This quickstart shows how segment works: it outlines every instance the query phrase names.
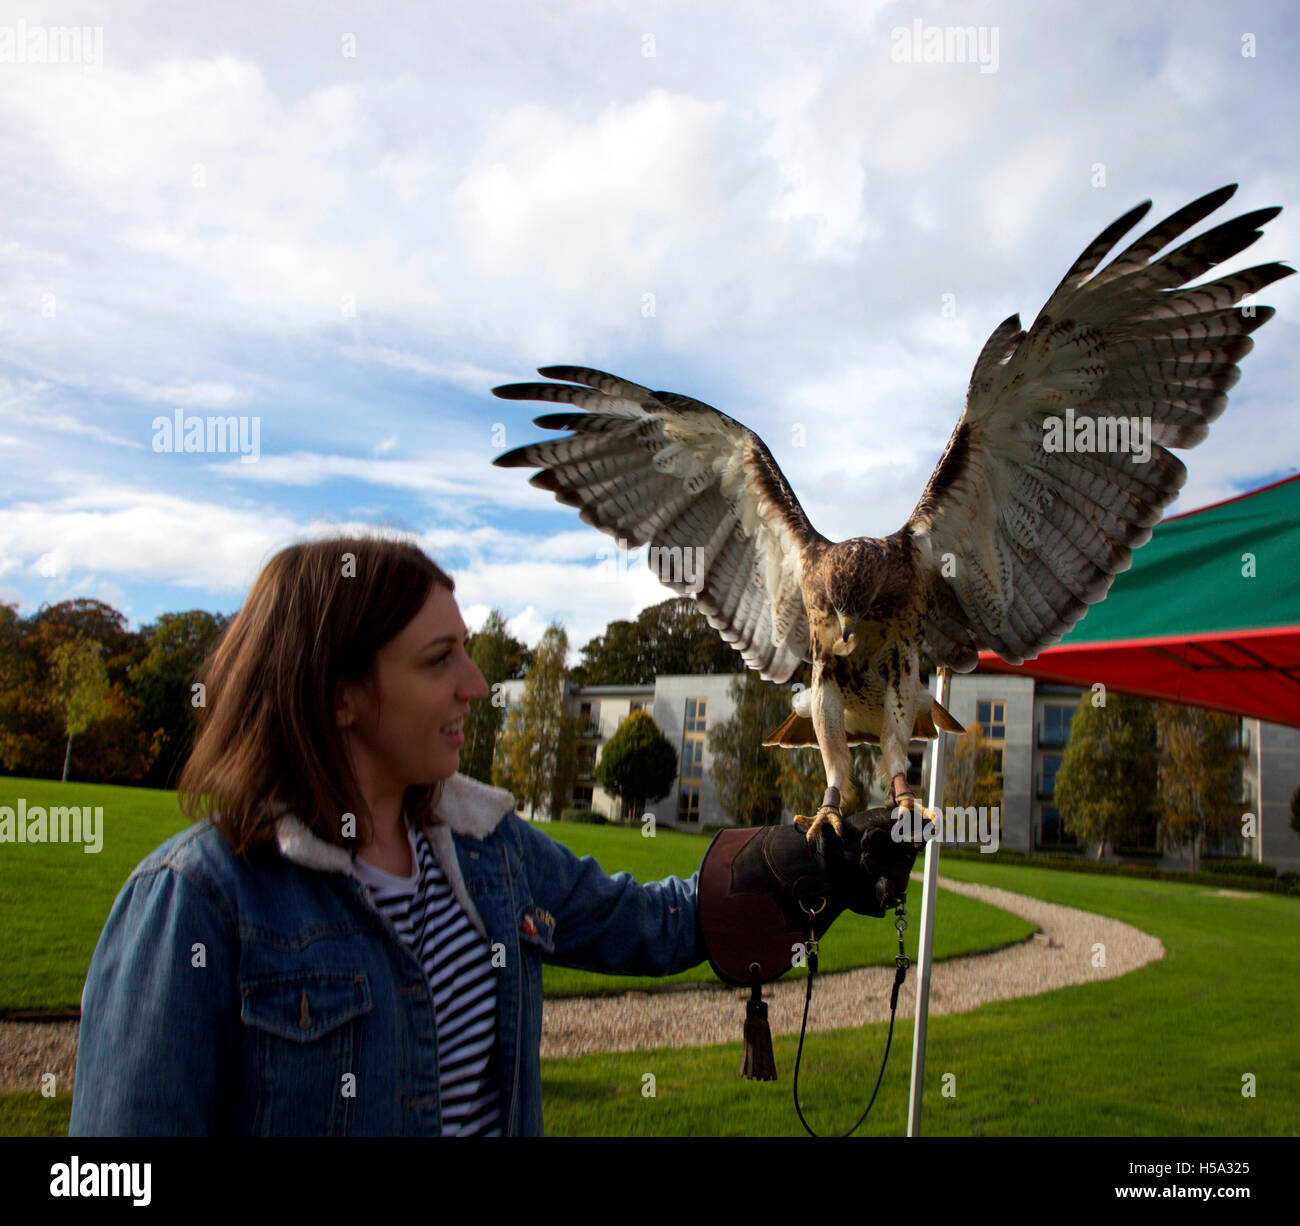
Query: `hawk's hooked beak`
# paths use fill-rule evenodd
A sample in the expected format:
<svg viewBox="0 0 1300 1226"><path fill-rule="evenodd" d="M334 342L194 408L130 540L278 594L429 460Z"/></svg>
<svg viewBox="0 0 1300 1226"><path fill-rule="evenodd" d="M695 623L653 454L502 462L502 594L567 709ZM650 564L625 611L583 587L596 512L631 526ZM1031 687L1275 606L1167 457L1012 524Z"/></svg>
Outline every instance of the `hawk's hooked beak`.
<svg viewBox="0 0 1300 1226"><path fill-rule="evenodd" d="M857 644L853 633L858 619L849 618L837 612L837 617L841 630L841 640L833 645L832 650L834 654L842 656L849 655L856 649Z"/></svg>

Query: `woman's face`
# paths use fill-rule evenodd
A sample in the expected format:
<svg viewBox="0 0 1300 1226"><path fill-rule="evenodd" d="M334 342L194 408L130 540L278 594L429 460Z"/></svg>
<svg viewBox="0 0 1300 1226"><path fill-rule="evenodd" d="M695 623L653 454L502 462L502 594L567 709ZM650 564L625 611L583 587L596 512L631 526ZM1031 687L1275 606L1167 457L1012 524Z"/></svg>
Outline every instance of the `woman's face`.
<svg viewBox="0 0 1300 1226"><path fill-rule="evenodd" d="M436 581L425 604L408 625L376 653L371 686L343 684L338 716L350 746L359 783L369 797L387 795L410 786L430 784L450 777L458 770L463 731L458 722L467 714L471 702L488 696L488 687L481 673L464 648L465 627L452 593ZM456 722L455 735L445 728Z"/></svg>

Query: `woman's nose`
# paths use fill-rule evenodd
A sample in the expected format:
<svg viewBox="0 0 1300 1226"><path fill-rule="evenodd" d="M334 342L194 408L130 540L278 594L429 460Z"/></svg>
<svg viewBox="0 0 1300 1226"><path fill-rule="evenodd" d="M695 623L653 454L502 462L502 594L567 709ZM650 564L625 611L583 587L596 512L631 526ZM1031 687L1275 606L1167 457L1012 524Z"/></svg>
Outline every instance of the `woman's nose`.
<svg viewBox="0 0 1300 1226"><path fill-rule="evenodd" d="M470 665L470 674L465 691L467 698L476 699L486 698L489 693L489 689L481 671L471 658Z"/></svg>

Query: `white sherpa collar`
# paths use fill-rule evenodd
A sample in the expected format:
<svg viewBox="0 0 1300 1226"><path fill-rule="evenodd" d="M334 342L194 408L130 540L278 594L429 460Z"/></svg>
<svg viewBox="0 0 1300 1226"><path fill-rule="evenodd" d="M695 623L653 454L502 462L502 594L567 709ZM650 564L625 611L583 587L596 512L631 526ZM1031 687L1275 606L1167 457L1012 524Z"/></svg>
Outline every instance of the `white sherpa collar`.
<svg viewBox="0 0 1300 1226"><path fill-rule="evenodd" d="M480 839L486 838L506 815L514 811L514 800L509 791L491 786L457 772L445 782L442 797L434 812L445 824L427 830L426 835L455 896L477 929L486 935L484 925L468 895L459 866L452 837L453 831ZM314 834L294 815L286 811L276 821L277 844L285 858L306 868L356 875L352 854L348 849L327 843Z"/></svg>
<svg viewBox="0 0 1300 1226"><path fill-rule="evenodd" d="M490 834L506 814L514 811L514 799L509 791L491 786L457 772L445 781L441 799L434 812L451 830L483 840ZM297 817L286 811L277 820L277 840L282 854L288 859L303 866L324 871L352 872L352 853L348 849L327 843L312 833Z"/></svg>

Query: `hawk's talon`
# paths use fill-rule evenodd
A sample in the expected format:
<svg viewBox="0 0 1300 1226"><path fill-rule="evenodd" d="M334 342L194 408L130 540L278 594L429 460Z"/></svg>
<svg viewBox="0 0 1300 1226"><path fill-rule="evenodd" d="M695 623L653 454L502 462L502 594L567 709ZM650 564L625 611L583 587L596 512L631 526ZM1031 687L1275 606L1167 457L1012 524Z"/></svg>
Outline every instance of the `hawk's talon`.
<svg viewBox="0 0 1300 1226"><path fill-rule="evenodd" d="M826 823L830 825L837 837L844 840L844 831L839 808L835 806L822 805L814 818L796 814L793 822L805 833L807 840L811 843L815 842Z"/></svg>

